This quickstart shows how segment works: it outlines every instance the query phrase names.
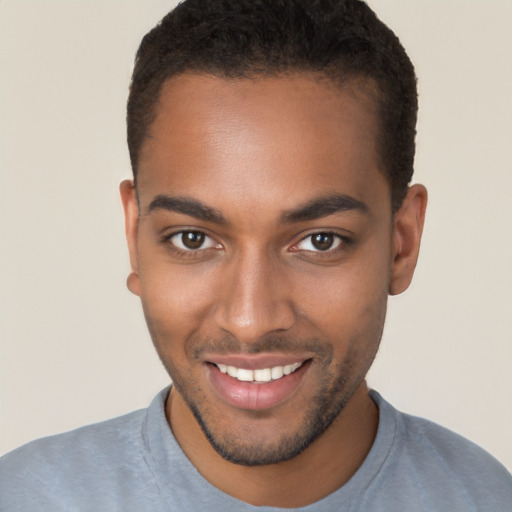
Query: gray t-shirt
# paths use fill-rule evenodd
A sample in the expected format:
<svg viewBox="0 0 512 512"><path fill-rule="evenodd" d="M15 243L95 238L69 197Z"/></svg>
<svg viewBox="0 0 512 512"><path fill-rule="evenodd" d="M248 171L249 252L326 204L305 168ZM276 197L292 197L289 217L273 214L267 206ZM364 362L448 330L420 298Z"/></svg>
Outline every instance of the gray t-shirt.
<svg viewBox="0 0 512 512"><path fill-rule="evenodd" d="M0 459L0 508L1 512L22 511L95 511L151 512L166 511L206 511L211 512L293 510L251 506L224 493L211 485L200 475L181 450L167 424L164 411L168 388L157 395L147 410L142 410L108 421L78 429L71 432L35 441L13 451ZM379 425L375 442L363 464L352 478L338 490L316 503L296 510L307 512L355 511L401 511L497 512L512 511L512 478L502 465L479 447L459 436L433 423L401 413L372 390L372 396L380 411Z"/></svg>

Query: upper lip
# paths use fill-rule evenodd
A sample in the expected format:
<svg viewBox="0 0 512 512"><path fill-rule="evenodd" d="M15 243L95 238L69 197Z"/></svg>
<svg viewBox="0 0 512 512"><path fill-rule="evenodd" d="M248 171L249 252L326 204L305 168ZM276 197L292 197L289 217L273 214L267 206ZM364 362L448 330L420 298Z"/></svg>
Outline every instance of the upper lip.
<svg viewBox="0 0 512 512"><path fill-rule="evenodd" d="M284 366L296 363L302 363L312 357L311 354L283 354L262 353L258 354L203 354L204 361L216 364L221 364L234 367L254 370L259 369L272 368L278 366Z"/></svg>

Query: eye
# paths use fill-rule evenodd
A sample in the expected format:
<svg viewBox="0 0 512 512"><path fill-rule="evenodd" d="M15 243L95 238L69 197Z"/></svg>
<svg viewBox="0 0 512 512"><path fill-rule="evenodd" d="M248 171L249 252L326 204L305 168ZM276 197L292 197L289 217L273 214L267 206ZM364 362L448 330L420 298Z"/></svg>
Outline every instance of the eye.
<svg viewBox="0 0 512 512"><path fill-rule="evenodd" d="M342 242L342 238L334 233L324 232L315 233L304 238L296 245L296 249L305 251L320 252L332 251L340 246Z"/></svg>
<svg viewBox="0 0 512 512"><path fill-rule="evenodd" d="M219 245L210 237L203 232L199 231L180 231L182 232L176 233L169 238L169 242L177 248L184 251L196 251L202 249L216 248Z"/></svg>

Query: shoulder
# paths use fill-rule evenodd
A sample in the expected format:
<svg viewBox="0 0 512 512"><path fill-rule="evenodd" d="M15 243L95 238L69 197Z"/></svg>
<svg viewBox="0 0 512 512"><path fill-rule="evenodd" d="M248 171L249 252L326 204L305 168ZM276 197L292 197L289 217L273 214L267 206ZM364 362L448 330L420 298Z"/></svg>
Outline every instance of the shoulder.
<svg viewBox="0 0 512 512"><path fill-rule="evenodd" d="M76 496L87 493L87 489L98 489L98 482L112 480L113 475L122 471L127 477L136 479L136 475L130 476L130 472L136 471L141 465L136 463L137 459L142 459L141 450L142 439L141 430L145 415L145 410L140 410L114 419L87 426L65 433L33 441L7 454L0 458L0 510L12 510L22 502L26 507L33 502L39 506L39 510L60 510L59 503L62 499L74 500Z"/></svg>
<svg viewBox="0 0 512 512"><path fill-rule="evenodd" d="M145 410L139 410L113 419L89 425L64 433L35 440L12 451L0 458L2 472L6 467L15 466L19 469L26 464L33 466L35 461L44 460L46 466L56 463L60 467L72 457L74 465L80 457L101 459L110 458L120 449L124 452L131 447L135 448L136 443L139 436L140 428L145 416Z"/></svg>
<svg viewBox="0 0 512 512"><path fill-rule="evenodd" d="M426 465L429 461L435 461L443 470L457 476L471 478L475 476L475 472L481 473L483 471L488 475L511 484L511 476L502 464L481 447L464 437L446 428L426 419L402 413L398 413L403 426L403 445L408 455L416 460L423 460L422 465Z"/></svg>
<svg viewBox="0 0 512 512"><path fill-rule="evenodd" d="M399 476L403 485L419 490L435 501L460 504L461 510L506 510L512 502L512 477L504 466L482 448L465 438L431 421L397 411L380 397L377 397L379 407L390 410L395 417L396 427L394 447L388 461L393 473Z"/></svg>

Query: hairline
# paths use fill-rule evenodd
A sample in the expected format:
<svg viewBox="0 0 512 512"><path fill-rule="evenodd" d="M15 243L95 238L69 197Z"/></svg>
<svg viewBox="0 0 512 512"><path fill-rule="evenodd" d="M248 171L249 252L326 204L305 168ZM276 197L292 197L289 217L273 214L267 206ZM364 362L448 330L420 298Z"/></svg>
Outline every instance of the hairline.
<svg viewBox="0 0 512 512"><path fill-rule="evenodd" d="M155 92L157 98L151 103L150 121L146 124L146 128L137 151L138 160L134 164L133 172L135 192L139 201L138 177L140 173L140 158L143 153L143 148L158 114L161 103L161 96L166 85L173 81L183 77L202 77L223 80L228 82L245 81L256 81L274 78L281 79L296 77L302 77L321 84L328 84L340 91L362 95L368 100L368 105L372 108L376 124L376 149L377 167L384 176L389 186L391 199L393 201L392 179L387 169L383 155L384 137L382 121L383 115L380 102L385 94L380 90L378 80L372 76L368 76L363 72L349 70L345 72L329 73L327 68L317 70L305 67L291 66L281 70L277 69L269 69L256 72L242 72L230 73L223 70L216 71L200 69L190 66L177 72L170 72L166 77L154 76L154 82L160 84Z"/></svg>

